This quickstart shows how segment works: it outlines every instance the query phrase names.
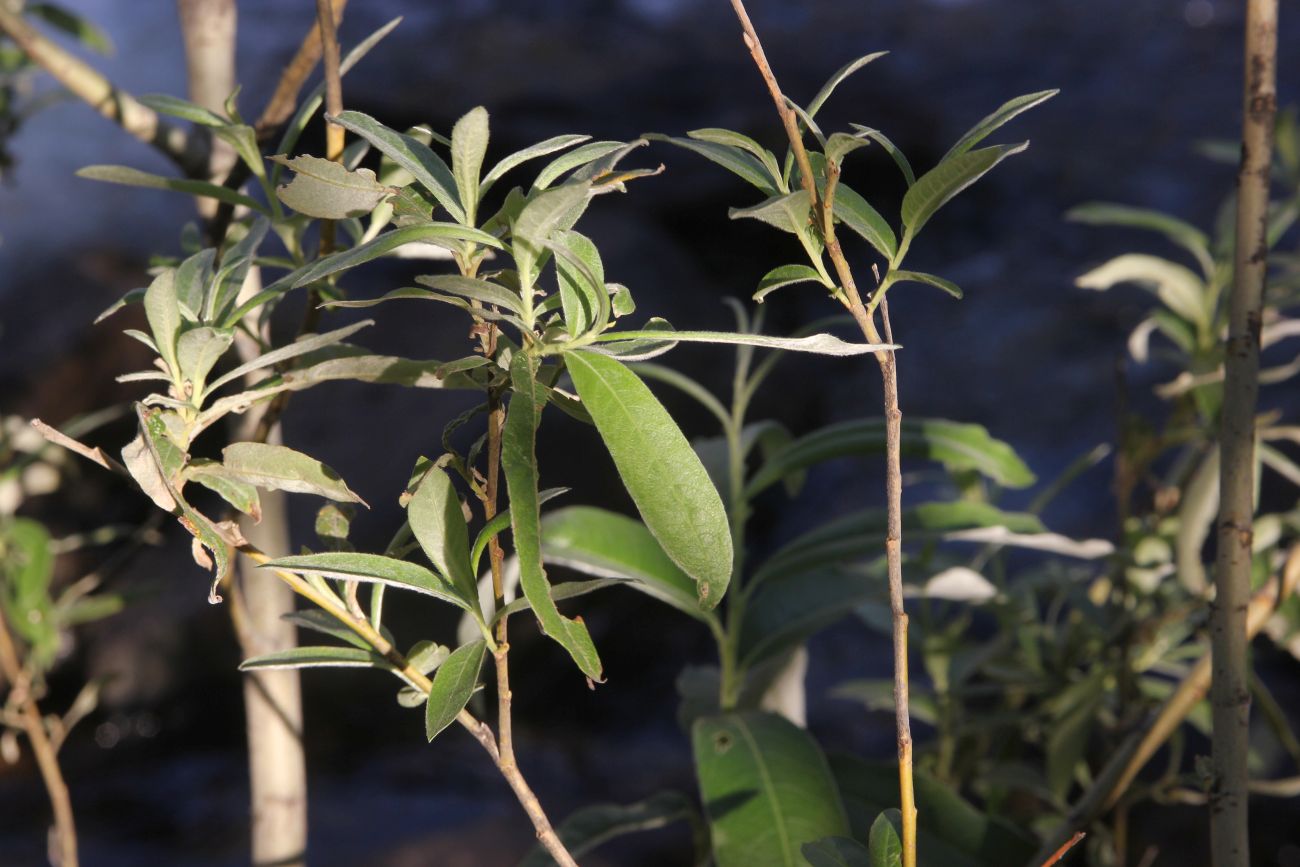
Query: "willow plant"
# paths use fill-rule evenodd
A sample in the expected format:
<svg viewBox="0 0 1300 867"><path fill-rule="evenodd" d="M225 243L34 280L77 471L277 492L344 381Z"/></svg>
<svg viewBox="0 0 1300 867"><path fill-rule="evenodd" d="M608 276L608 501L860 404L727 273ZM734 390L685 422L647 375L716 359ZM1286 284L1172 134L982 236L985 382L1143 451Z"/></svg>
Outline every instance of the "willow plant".
<svg viewBox="0 0 1300 867"><path fill-rule="evenodd" d="M899 405L896 356L886 296L893 286L909 282L931 285L960 298L961 290L946 278L901 267L923 225L946 203L1009 156L1022 152L1029 143L978 148L974 147L1016 116L1054 96L1054 89L1030 94L1009 101L959 138L935 167L918 177L905 156L882 131L855 123L851 130L824 134L814 117L838 85L855 72L885 54L879 51L859 58L840 68L804 108L783 93L742 0L731 0L746 45L774 103L789 143L785 158L780 164L772 152L748 137L730 130L704 129L672 141L697 152L738 174L767 197L759 204L730 211L733 218L754 218L797 237L809 262L778 267L764 277L755 296L760 299L779 288L800 283L820 284L854 319L869 344L889 344L874 354L881 372L886 433L886 475L888 580L893 624L894 698L904 867L916 867L916 809L912 768L913 747L908 709L907 617L903 599L902 546L901 411ZM863 197L841 182L843 164L849 153L874 143L889 153L909 186L901 207L901 236ZM884 262L871 265L877 283L864 294L836 234L840 224L864 238ZM813 137L819 149L809 150L807 136Z"/></svg>

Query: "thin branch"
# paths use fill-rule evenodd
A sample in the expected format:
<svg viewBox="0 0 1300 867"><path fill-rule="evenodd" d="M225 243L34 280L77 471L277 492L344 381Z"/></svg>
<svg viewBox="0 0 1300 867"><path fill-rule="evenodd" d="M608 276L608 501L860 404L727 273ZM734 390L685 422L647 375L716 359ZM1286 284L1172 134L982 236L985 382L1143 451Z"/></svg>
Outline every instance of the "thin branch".
<svg viewBox="0 0 1300 867"><path fill-rule="evenodd" d="M1085 832L1080 831L1075 833L1073 837L1052 854L1047 860L1043 862L1042 867L1052 867L1058 863L1075 846L1085 838Z"/></svg>
<svg viewBox="0 0 1300 867"><path fill-rule="evenodd" d="M29 58L44 69L70 92L137 139L154 147L173 162L189 177L205 177L208 163L209 143L207 136L188 132L159 118L156 112L140 103L130 94L118 88L99 72L35 30L20 15L4 3L0 3L0 31L6 32Z"/></svg>
<svg viewBox="0 0 1300 867"><path fill-rule="evenodd" d="M1229 325L1225 359L1224 399L1220 424L1220 500L1215 577L1216 592L1211 623L1213 654L1212 712L1213 730L1213 782L1210 810L1212 864L1216 867L1245 867L1249 864L1248 807L1248 768L1250 708L1247 615L1251 581L1254 497L1255 431L1263 297L1268 251L1267 231L1276 95L1277 0L1248 0L1246 15L1243 141L1238 183L1234 284L1229 302Z"/></svg>
<svg viewBox="0 0 1300 867"><path fill-rule="evenodd" d="M77 867L78 859L75 822L69 793L37 702L30 692L30 681L22 666L5 617L0 613L0 668L10 683L10 700L18 704L22 727L28 738L50 800L55 820L55 831L59 851L58 864L62 867Z"/></svg>
<svg viewBox="0 0 1300 867"><path fill-rule="evenodd" d="M39 419L31 419L31 425L49 442L67 449L109 470L120 474L130 476L124 465L112 458L99 447L90 447L66 435Z"/></svg>
<svg viewBox="0 0 1300 867"><path fill-rule="evenodd" d="M304 36L294 56L283 71L272 96L255 124L259 141L266 142L275 137L283 126L292 116L297 106L298 97L305 83L321 57L322 49L319 27L314 23ZM332 0L333 13L332 18L336 28L340 22L348 0Z"/></svg>
<svg viewBox="0 0 1300 867"><path fill-rule="evenodd" d="M886 490L887 502L886 557L893 628L894 692L902 825L903 867L915 867L917 857L916 830L917 812L915 802L912 763L913 748L910 727L907 635L908 621L903 599L901 548L901 413L898 400L896 356L891 349L874 354L881 372L886 433ZM801 175L802 188L808 192L829 255L844 293L842 298L868 342L880 343L880 336L868 310L864 306L851 269L836 236L834 226L834 197L840 170L835 161L827 159L825 192L819 195L797 118L786 102L742 0L730 0L744 34L744 41L776 106ZM882 299L891 278L888 274L876 290Z"/></svg>

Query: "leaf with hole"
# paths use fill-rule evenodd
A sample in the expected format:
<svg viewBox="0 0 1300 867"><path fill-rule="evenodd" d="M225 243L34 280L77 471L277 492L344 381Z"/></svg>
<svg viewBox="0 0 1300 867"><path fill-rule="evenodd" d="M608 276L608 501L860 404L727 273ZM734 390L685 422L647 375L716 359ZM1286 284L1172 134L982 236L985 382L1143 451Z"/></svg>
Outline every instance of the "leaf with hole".
<svg viewBox="0 0 1300 867"><path fill-rule="evenodd" d="M849 828L846 815L825 757L812 737L779 715L763 713L743 713L697 719L691 730L697 777L711 833L714 859L718 867L752 867L757 864L785 867L806 867L800 850L803 845L830 836L847 836Z"/></svg>

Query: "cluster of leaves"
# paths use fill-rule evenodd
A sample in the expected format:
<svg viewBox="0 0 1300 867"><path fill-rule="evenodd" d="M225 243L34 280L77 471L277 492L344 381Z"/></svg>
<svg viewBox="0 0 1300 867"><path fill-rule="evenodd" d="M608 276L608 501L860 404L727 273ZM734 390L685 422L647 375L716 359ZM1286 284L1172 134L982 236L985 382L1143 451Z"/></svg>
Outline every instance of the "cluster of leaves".
<svg viewBox="0 0 1300 867"><path fill-rule="evenodd" d="M38 520L16 514L28 499L58 493L67 467L67 456L49 446L22 418L7 416L0 420L0 614L16 644L22 668L20 683L11 685L0 713L0 760L16 762L19 754L17 734L26 728L20 709L28 701L43 698L49 673L68 655L75 627L115 614L123 606L120 596L99 591L100 578L94 574L62 587L55 586L55 558L86 546L112 540L117 534L114 527L63 539L53 538L48 528ZM66 711L43 718L49 738L56 751L75 724L96 708L101 682L87 682Z"/></svg>

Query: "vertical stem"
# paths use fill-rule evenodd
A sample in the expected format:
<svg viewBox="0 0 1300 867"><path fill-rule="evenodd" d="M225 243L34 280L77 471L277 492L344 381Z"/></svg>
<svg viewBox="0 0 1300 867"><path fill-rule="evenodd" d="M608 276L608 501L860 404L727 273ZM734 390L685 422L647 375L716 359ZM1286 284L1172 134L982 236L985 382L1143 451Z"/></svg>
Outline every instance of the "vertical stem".
<svg viewBox="0 0 1300 867"><path fill-rule="evenodd" d="M49 738L37 703L30 693L30 681L23 671L16 647L3 614L0 614L0 670L9 681L12 694L17 694L22 721L52 806L55 822L55 835L58 851L55 861L56 867L78 867L77 843L74 816L68 790L57 760L56 752Z"/></svg>
<svg viewBox="0 0 1300 867"><path fill-rule="evenodd" d="M908 618L904 608L901 563L901 412L898 399L896 358L892 349L875 353L883 384L883 407L886 423L887 568L892 619L897 750L902 824L902 867L916 867L916 811L913 778L912 740L910 730L907 638ZM796 115L787 105L742 0L730 0L744 33L744 40L776 106L801 175L802 187L810 193L814 214L819 220L826 251L834 266L843 292L843 300L868 342L882 343L869 311L864 306L849 265L835 235L833 212L834 195L840 168L828 159L826 187L819 195ZM892 277L887 274L873 301L882 300ZM891 265L901 260L906 248L906 239ZM883 310L886 335L890 338L887 310Z"/></svg>
<svg viewBox="0 0 1300 867"><path fill-rule="evenodd" d="M316 0L318 25L325 82L325 97L326 113L335 117L343 111L340 65L340 56L334 12L330 0ZM344 149L344 128L332 122L326 122L326 158L341 163ZM335 223L331 220L321 220L321 255L333 252L335 245ZM316 308L314 292L309 296L308 313Z"/></svg>
<svg viewBox="0 0 1300 867"><path fill-rule="evenodd" d="M1243 142L1239 172L1234 283L1229 303L1229 326L1225 360L1225 380L1221 427L1220 504L1212 629L1213 786L1210 798L1212 864L1216 867L1245 867L1249 864L1248 805L1249 694L1247 620L1252 556L1255 428L1263 289L1266 274L1268 203L1276 98L1277 0L1249 0L1246 13Z"/></svg>

